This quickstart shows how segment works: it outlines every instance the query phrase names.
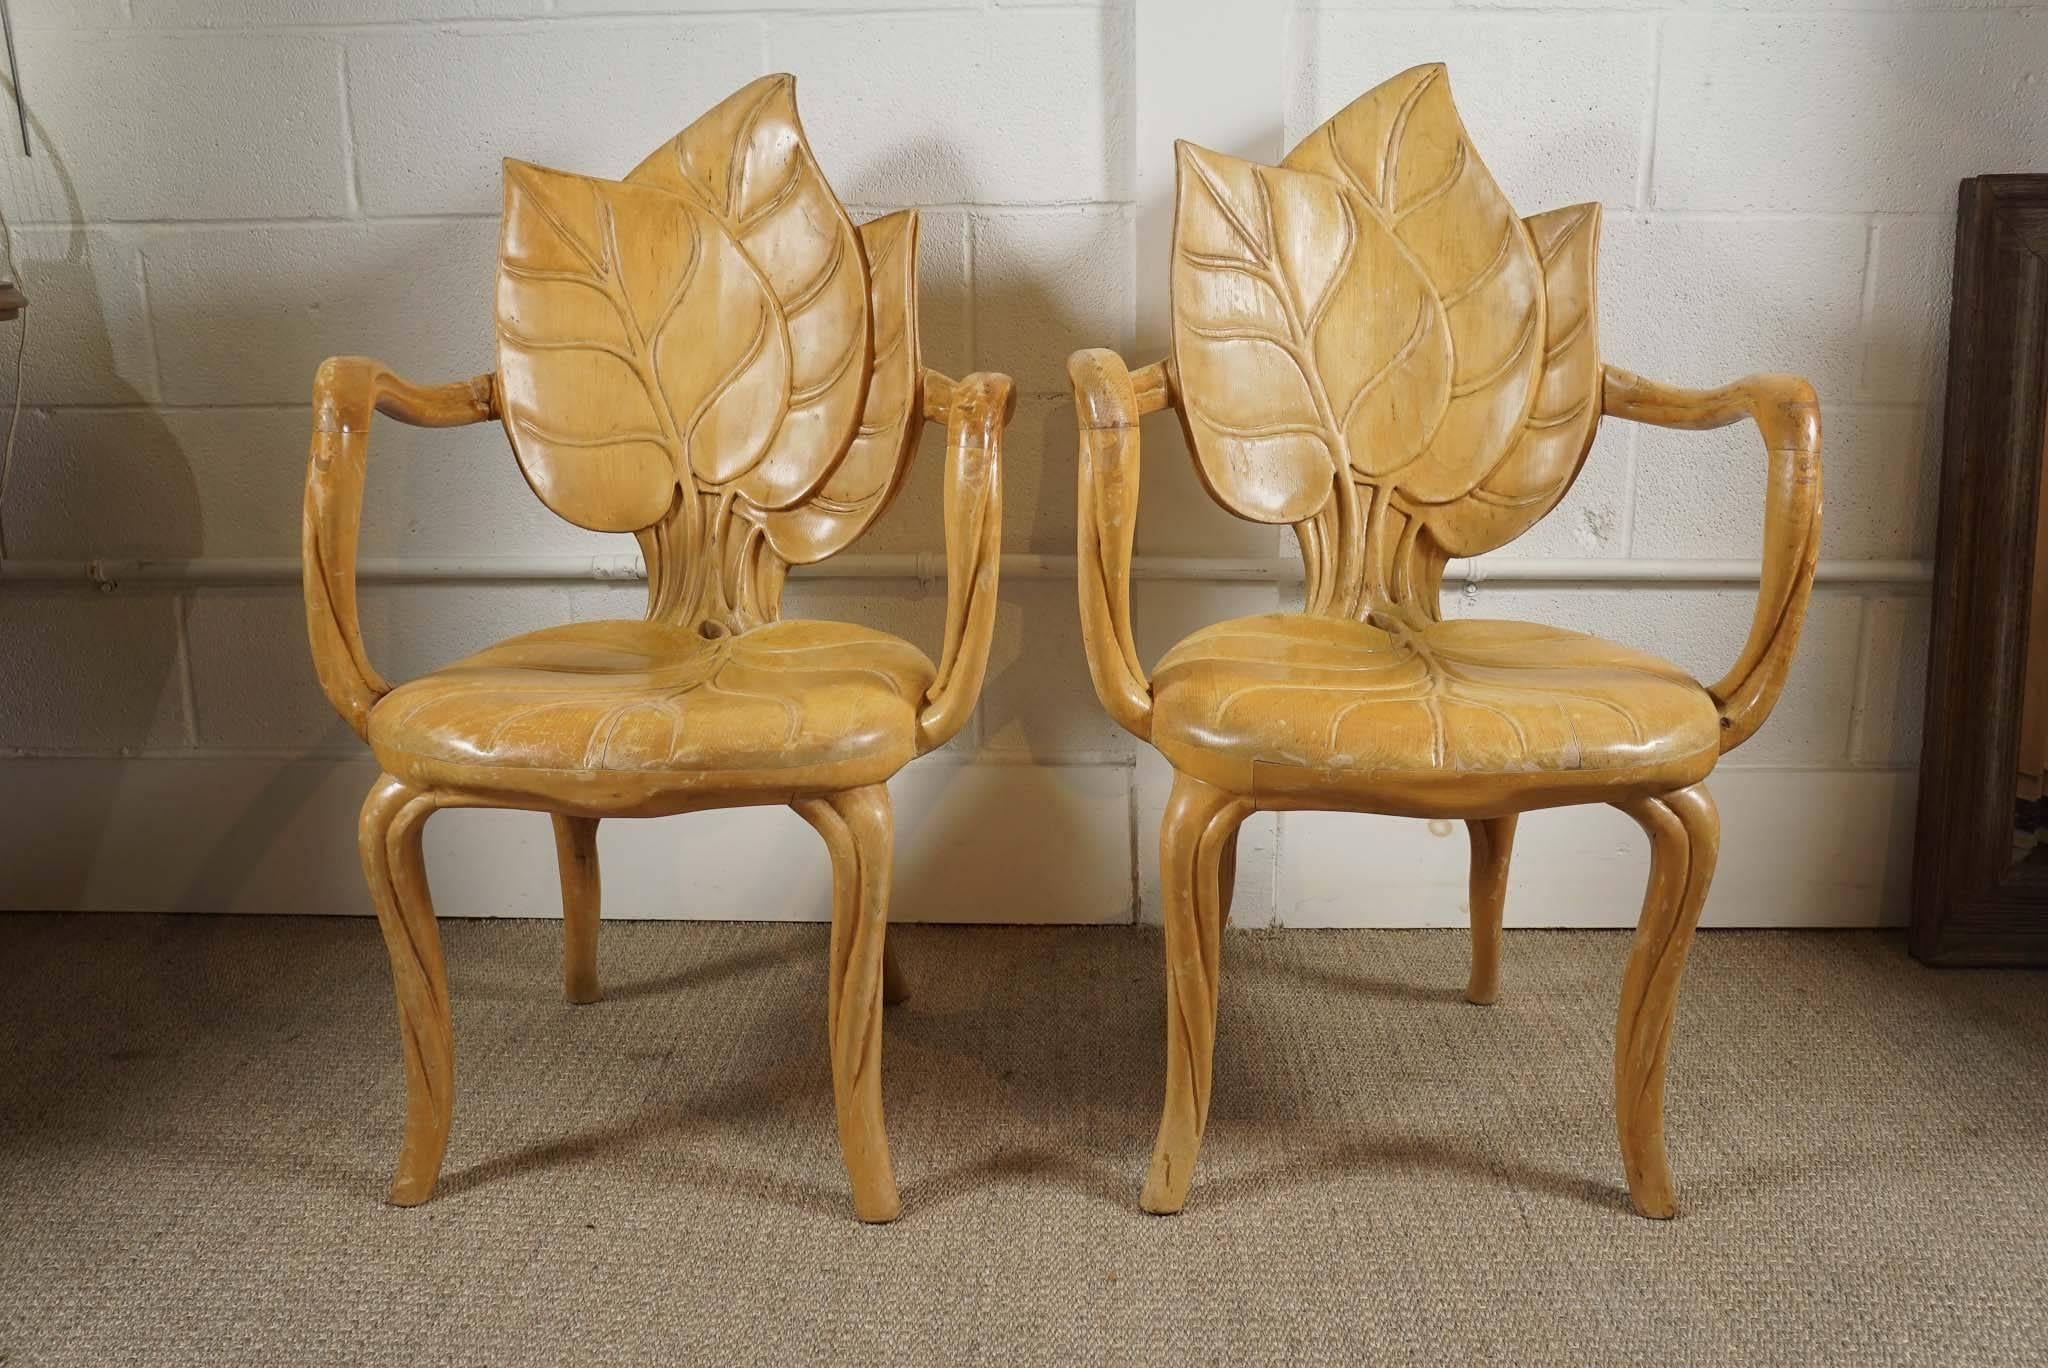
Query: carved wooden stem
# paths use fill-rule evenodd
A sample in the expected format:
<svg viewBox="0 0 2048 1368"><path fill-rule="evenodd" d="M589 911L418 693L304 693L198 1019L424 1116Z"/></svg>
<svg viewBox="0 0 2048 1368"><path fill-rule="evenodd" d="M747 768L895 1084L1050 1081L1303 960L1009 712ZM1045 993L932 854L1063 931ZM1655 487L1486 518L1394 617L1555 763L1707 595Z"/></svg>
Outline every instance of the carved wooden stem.
<svg viewBox="0 0 2048 1368"><path fill-rule="evenodd" d="M1218 996L1223 895L1220 877L1225 854L1251 802L1184 774L1177 774L1165 813L1161 838L1162 902L1166 944L1167 1079L1162 1119L1140 1205L1159 1215L1180 1211L1185 1200L1208 1112Z"/></svg>
<svg viewBox="0 0 2048 1368"><path fill-rule="evenodd" d="M791 805L822 834L832 858L834 889L828 992L828 1031L836 1108L843 1156L853 1190L856 1214L865 1222L888 1222L901 1212L888 1154L881 1097L881 1054L885 967L884 947L893 854L893 818L887 788L877 783L819 799L801 799Z"/></svg>
<svg viewBox="0 0 2048 1368"><path fill-rule="evenodd" d="M1663 1134L1664 1076L1679 985L1692 937L1708 891L1718 852L1718 809L1702 783L1661 796L1617 804L1643 827L1651 840L1651 868L1645 902L1624 977L1617 1024L1614 1066L1617 1128L1632 1200L1643 1216L1661 1219L1675 1215L1675 1198Z"/></svg>
<svg viewBox="0 0 2048 1368"><path fill-rule="evenodd" d="M408 1107L404 1138L389 1196L394 1205L411 1206L426 1201L436 1182L446 1145L453 1100L452 1028L442 948L425 873L422 838L424 822L439 805L435 797L386 774L371 788L359 820L359 848L392 966L408 1086Z"/></svg>
<svg viewBox="0 0 2048 1368"><path fill-rule="evenodd" d="M1472 935L1471 966L1465 1000L1485 1006L1497 1000L1500 984L1504 901L1517 816L1513 813L1502 817L1466 821L1471 849L1469 894Z"/></svg>
<svg viewBox="0 0 2048 1368"><path fill-rule="evenodd" d="M570 1002L584 1004L595 1002L601 997L596 958L601 909L600 872L597 843L598 819L556 814L552 816L563 905L563 979L565 995Z"/></svg>

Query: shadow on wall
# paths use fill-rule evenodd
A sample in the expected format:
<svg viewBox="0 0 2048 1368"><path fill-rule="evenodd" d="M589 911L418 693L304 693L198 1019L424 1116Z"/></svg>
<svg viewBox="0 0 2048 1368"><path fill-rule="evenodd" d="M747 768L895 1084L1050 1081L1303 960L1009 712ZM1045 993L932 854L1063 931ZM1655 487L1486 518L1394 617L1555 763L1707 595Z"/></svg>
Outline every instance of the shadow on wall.
<svg viewBox="0 0 2048 1368"><path fill-rule="evenodd" d="M64 228L51 231L60 248L21 270L31 303L23 323L31 329L20 375L22 429L8 483L8 557L16 559L189 558L204 545L196 480L176 433L145 396L115 379L91 409L36 407L37 331L56 327L107 358L119 353L100 289L104 259L96 260L73 179L45 127L31 114L29 122L44 182L57 189ZM174 592L99 589L83 579L77 584L12 584L0 589L0 625L8 644L9 671L0 678L0 750L105 754L184 745L190 740L178 621L185 601ZM122 776L114 765L64 765L63 776L33 811L16 812L6 844L11 905L65 908L84 905L121 798ZM8 258L17 262L21 231L0 219ZM56 307L74 308L78 316L50 317Z"/></svg>

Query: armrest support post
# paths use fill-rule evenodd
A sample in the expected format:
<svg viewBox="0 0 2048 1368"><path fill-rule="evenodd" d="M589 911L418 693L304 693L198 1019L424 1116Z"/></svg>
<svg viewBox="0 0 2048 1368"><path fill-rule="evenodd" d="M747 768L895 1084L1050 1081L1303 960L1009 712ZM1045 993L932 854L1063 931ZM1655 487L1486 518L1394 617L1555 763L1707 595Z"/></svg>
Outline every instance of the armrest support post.
<svg viewBox="0 0 2048 1368"><path fill-rule="evenodd" d="M1759 428L1768 456L1762 571L1751 630L1737 661L1723 678L1708 688L1721 711L1721 751L1728 752L1753 735L1768 716L1783 687L1803 623L1819 551L1821 526L1821 429L1818 401L1809 382L1784 374L1756 374L1711 391L1664 386L1609 365L1603 375L1603 413L1663 427L1697 430L1718 428L1748 417Z"/></svg>
<svg viewBox="0 0 2048 1368"><path fill-rule="evenodd" d="M406 382L369 357L335 357L323 363L316 374L313 392L314 417L302 521L303 584L309 637L316 671L328 699L358 735L366 737L369 711L391 687L369 663L360 632L355 573L371 413L380 412L412 425L442 427L485 421L498 416L491 375L428 388Z"/></svg>
<svg viewBox="0 0 2048 1368"><path fill-rule="evenodd" d="M956 382L928 369L924 374L925 416L946 423L947 460L943 494L948 580L947 618L941 660L917 720L917 750L922 754L945 744L959 732L979 699L992 647L1001 560L1001 451L1003 430L1014 410L1014 390L1008 376L978 372Z"/></svg>
<svg viewBox="0 0 2048 1368"><path fill-rule="evenodd" d="M1139 660L1131 628L1130 577L1140 481L1139 417L1168 403L1167 377L1162 366L1149 367L1140 373L1150 403L1148 408L1123 360L1111 350L1093 349L1074 353L1068 364L1078 423L1078 579L1083 637L1092 680L1100 700L1117 722L1142 740L1151 737L1152 689Z"/></svg>

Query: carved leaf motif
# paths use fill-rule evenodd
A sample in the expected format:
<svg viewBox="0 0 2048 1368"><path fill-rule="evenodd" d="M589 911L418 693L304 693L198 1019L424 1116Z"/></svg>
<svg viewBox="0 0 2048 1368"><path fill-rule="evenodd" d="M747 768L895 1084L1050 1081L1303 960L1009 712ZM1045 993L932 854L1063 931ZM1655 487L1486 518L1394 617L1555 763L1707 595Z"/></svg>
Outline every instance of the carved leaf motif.
<svg viewBox="0 0 2048 1368"><path fill-rule="evenodd" d="M677 484L725 485L757 469L781 425L789 390L789 345L773 295L752 262L712 215L686 199L653 189L581 177L507 160L495 325L504 421L522 468L544 503L572 522L599 530L639 530L665 515Z"/></svg>
<svg viewBox="0 0 2048 1368"><path fill-rule="evenodd" d="M764 514L763 525L774 552L793 565L822 560L851 543L879 514L900 484L922 424L917 302L918 215L910 209L865 224L859 229L867 262L874 335L874 363L861 422L847 454L816 493L797 507Z"/></svg>
<svg viewBox="0 0 2048 1368"><path fill-rule="evenodd" d="M765 457L738 483L738 490L762 508L784 508L811 492L826 477L855 434L868 381L870 357L869 292L856 231L808 147L797 115L792 76L774 75L755 80L713 108L629 173L627 180L685 196L710 211L741 244L765 277L786 320L790 351L788 411Z"/></svg>
<svg viewBox="0 0 2048 1368"><path fill-rule="evenodd" d="M1456 110L1443 66L1433 63L1406 71L1362 96L1304 139L1282 162L1286 167L1327 176L1349 187L1412 253L1442 303L1456 360L1450 396L1439 421L1432 421L1413 465L1392 471L1384 465L1360 473L1394 475L1404 496L1418 503L1438 503L1462 497L1501 458L1529 411L1542 364L1544 331L1543 272L1527 232L1473 148Z"/></svg>
<svg viewBox="0 0 2048 1368"><path fill-rule="evenodd" d="M1412 463L1451 392L1453 357L1444 312L1417 263L1351 189L1327 177L1252 164L1183 143L1178 146L1178 183L1172 268L1172 346L1190 441L1210 489L1235 512L1261 522L1294 522L1313 516L1329 498L1337 471L1382 475Z"/></svg>
<svg viewBox="0 0 2048 1368"><path fill-rule="evenodd" d="M1598 424L1601 375L1596 328L1596 264L1601 206L1581 204L1533 216L1526 222L1543 264L1547 303L1545 362L1531 414L1507 455L1483 478L1471 496L1472 504L1448 516L1431 517L1432 536L1452 555L1471 555L1494 549L1526 530L1561 499L1582 465Z"/></svg>

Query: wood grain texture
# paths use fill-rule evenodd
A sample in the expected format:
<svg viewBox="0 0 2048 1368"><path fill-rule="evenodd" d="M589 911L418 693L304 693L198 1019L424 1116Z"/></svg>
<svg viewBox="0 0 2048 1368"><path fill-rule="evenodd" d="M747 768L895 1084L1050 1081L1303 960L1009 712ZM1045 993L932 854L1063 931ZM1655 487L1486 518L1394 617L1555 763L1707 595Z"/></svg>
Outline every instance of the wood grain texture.
<svg viewBox="0 0 2048 1368"><path fill-rule="evenodd" d="M1680 980L1718 857L1719 823L1717 807L1702 784L1656 797L1616 805L1642 825L1651 842L1651 870L1644 904L1625 971L1617 1021L1614 1071L1617 1130L1632 1201L1641 1215L1661 1219L1676 1215L1675 1191L1667 1159L1663 1124L1665 1072Z"/></svg>
<svg viewBox="0 0 2048 1368"><path fill-rule="evenodd" d="M1165 811L1160 838L1163 917L1166 947L1166 1089L1161 1121L1141 1201L1144 1210L1158 1214L1177 1213L1185 1202L1208 1113L1216 1031L1224 898L1221 871L1240 824L1252 809L1250 802L1185 775L1177 775Z"/></svg>
<svg viewBox="0 0 2048 1368"><path fill-rule="evenodd" d="M363 819L365 866L393 954L412 1094L395 1201L423 1202L434 1186L451 1106L452 1039L417 826L436 806L498 806L548 812L554 819L564 906L564 990L573 1002L597 999L598 820L753 804L794 804L821 827L835 855L835 953L830 1009L841 1132L860 1216L885 1221L897 1210L879 1112L879 1005L909 991L882 942L890 866L886 780L910 760L956 736L976 705L990 657L1000 564L1002 436L1015 404L1007 377L981 373L956 381L922 367L917 324L918 216L905 210L856 228L827 183L797 120L793 79L775 75L743 87L617 182L507 161L496 295L497 372L453 385L417 387L368 358L334 358L318 371L304 522L305 600L315 666L327 695L385 768ZM646 620L577 622L516 637L395 688L371 667L358 624L354 570L372 415L433 427L500 419L522 470L546 505L576 524L636 535L649 572ZM898 637L848 624L780 620L788 566L821 560L850 544L890 503L927 420L945 426L948 610L939 663Z"/></svg>
<svg viewBox="0 0 2048 1368"><path fill-rule="evenodd" d="M1517 814L1466 821L1470 851L1469 901L1472 938L1471 964L1465 998L1474 1005L1490 1005L1498 999L1501 977L1503 918Z"/></svg>
<svg viewBox="0 0 2048 1368"><path fill-rule="evenodd" d="M563 976L565 996L570 1002L587 1005L601 997L597 967L597 948L601 911L601 885L597 843L598 819L552 814L563 910Z"/></svg>
<svg viewBox="0 0 2048 1368"><path fill-rule="evenodd" d="M1820 545L1821 523L1820 411L1817 398L1808 382L1791 375L1754 375L1713 390L1691 390L1650 382L1610 365L1603 390L1603 409L1608 414L1658 426L1698 430L1722 427L1746 418L1756 425L1767 454L1762 571L1750 632L1735 663L1709 690L1721 715L1721 750L1732 750L1755 733L1769 714L1783 688L1803 624Z"/></svg>
<svg viewBox="0 0 2048 1368"><path fill-rule="evenodd" d="M1910 946L1917 959L1939 965L2048 965L2048 870L2039 856L2014 863L2011 848L2020 716L2033 605L2029 601L2048 427L2048 175L1977 176L1960 182L1944 416L1941 502L1914 851Z"/></svg>
<svg viewBox="0 0 2048 1368"><path fill-rule="evenodd" d="M391 1203L402 1206L420 1205L432 1193L444 1154L452 1115L454 1078L452 1023L443 953L426 874L422 841L425 821L441 805L435 795L382 775L366 799L359 822L359 850L392 969L407 1082L408 1101L403 1140L390 1191Z"/></svg>
<svg viewBox="0 0 2048 1368"><path fill-rule="evenodd" d="M1154 669L1151 740L1176 767L1252 797L1299 790L1301 786L1399 810L1457 789L1468 776L1484 775L1503 799L1573 789L1601 800L1616 789L1670 787L1670 776L1702 777L1719 753L1720 728L1711 698L1688 674L1655 657L1585 634L1533 624L1463 619L1436 621L1390 607L1363 621L1285 612L1233 619L1199 630L1168 650Z"/></svg>
<svg viewBox="0 0 2048 1368"><path fill-rule="evenodd" d="M916 740L919 754L944 745L958 733L979 697L991 650L1001 551L1001 433L1014 411L1014 388L1006 376L973 375L958 384L936 379L927 388L928 415L946 424L948 456L943 490L947 569L947 609L944 651L917 718Z"/></svg>
<svg viewBox="0 0 2048 1368"><path fill-rule="evenodd" d="M1645 1214L1669 1214L1661 1135L1661 1081L1671 993L1711 863L1711 807L1701 786L1720 757L1762 726L1783 689L1810 594L1821 524L1819 403L1803 379L1765 373L1712 390L1675 389L1602 364L1596 323L1600 206L1586 203L1519 218L1487 171L1455 110L1446 69L1433 63L1393 76L1316 129L1275 168L1180 144L1170 280L1171 355L1134 372L1109 350L1075 352L1069 365L1078 423L1079 613L1092 681L1107 711L1171 762L1177 778L1161 842L1170 949L1167 1107L1143 1201L1149 1210L1179 1209L1206 1114L1217 966L1204 941L1228 895L1208 892L1231 847L1200 855L1210 820L1233 829L1243 810L1338 810L1466 820L1471 838L1472 965L1466 997L1488 1003L1499 993L1503 903L1518 813L1594 801L1631 810L1652 829L1656 871L1626 998L1628 1084L1617 1100L1632 1193ZM1693 430L1751 420L1766 452L1763 567L1750 634L1729 672L1709 686L1657 657L1590 636L1532 624L1443 618L1438 597L1447 560L1491 551L1531 527L1569 491L1604 415ZM1227 621L1190 634L1146 672L1131 631L1130 592L1143 415L1174 409L1204 484L1221 505L1248 519L1294 525L1307 579L1304 610Z"/></svg>
<svg viewBox="0 0 2048 1368"><path fill-rule="evenodd" d="M832 859L834 886L827 1021L835 1103L844 1160L851 1181L857 1216L867 1222L889 1222L901 1211L888 1153L881 1100L881 1028L886 986L885 941L893 848L893 816L887 789L879 784L791 804L824 838Z"/></svg>
<svg viewBox="0 0 2048 1368"><path fill-rule="evenodd" d="M378 411L414 426L445 427L486 421L498 415L492 375L436 387L413 386L368 357L331 357L317 370L313 387L313 424L302 516L303 587L309 640L317 675L328 700L359 737L367 737L369 711L392 687L370 664L360 628L355 574L370 425Z"/></svg>
<svg viewBox="0 0 2048 1368"><path fill-rule="evenodd" d="M813 157L796 112L794 78L781 74L762 77L720 103L628 174L629 183L655 186L706 207L758 267L779 309L791 362L777 426L743 492L762 508L781 508L801 497L841 458L859 422L873 358L868 287L860 237Z"/></svg>
<svg viewBox="0 0 2048 1368"><path fill-rule="evenodd" d="M1304 140L1274 169L1180 144L1172 281L1172 355L1188 437L1205 482L1223 504L1249 519L1296 524L1304 546L1311 610L1355 616L1381 603L1434 604L1444 559L1492 550L1528 528L1569 489L1597 427L1599 383L1595 299L1599 206L1581 205L1520 221L1464 133L1441 65L1408 71L1361 97Z"/></svg>

